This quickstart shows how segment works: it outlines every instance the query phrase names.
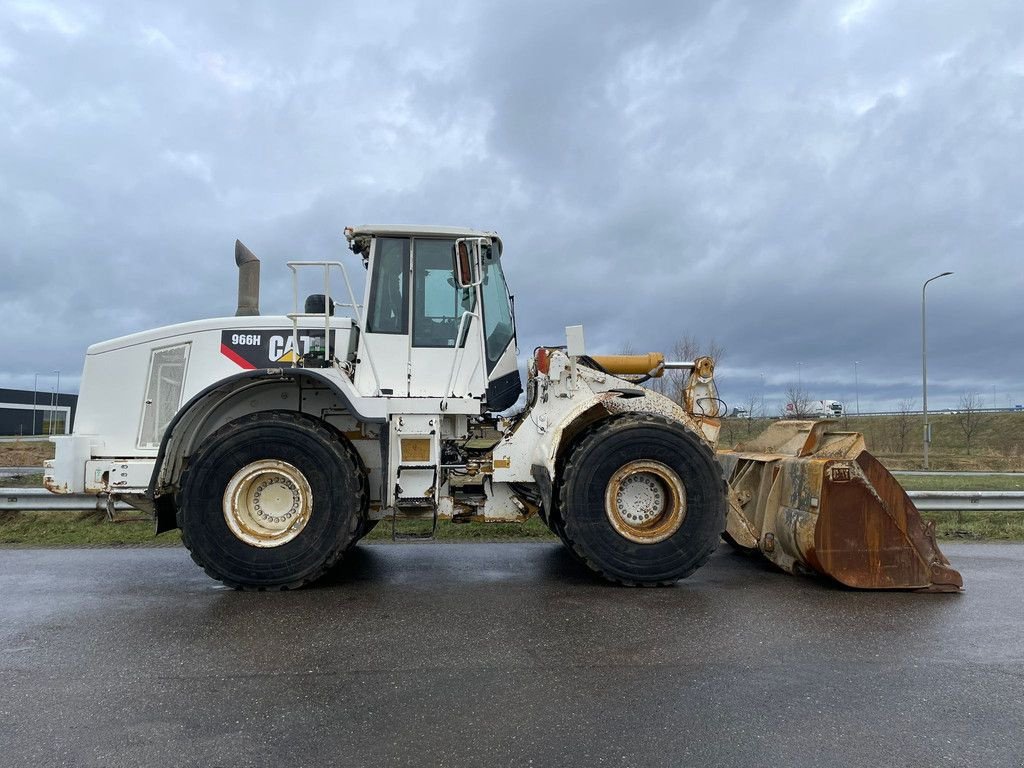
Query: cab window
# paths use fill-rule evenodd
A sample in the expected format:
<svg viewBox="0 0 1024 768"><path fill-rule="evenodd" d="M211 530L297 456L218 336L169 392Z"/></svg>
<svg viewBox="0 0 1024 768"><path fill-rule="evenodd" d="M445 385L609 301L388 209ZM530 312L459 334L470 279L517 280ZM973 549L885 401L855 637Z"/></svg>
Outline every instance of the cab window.
<svg viewBox="0 0 1024 768"><path fill-rule="evenodd" d="M455 279L453 259L454 240L434 240L416 239L414 243L414 285L413 346L455 348L456 336L464 312L473 311L475 304L475 289L459 289ZM467 322L464 327L464 338L460 340L460 346L465 344Z"/></svg>
<svg viewBox="0 0 1024 768"><path fill-rule="evenodd" d="M484 313L484 326L486 339L487 372L492 370L505 350L514 338L515 334L509 295L499 260L493 256L489 248L484 257L484 277L482 286Z"/></svg>
<svg viewBox="0 0 1024 768"><path fill-rule="evenodd" d="M406 333L408 326L408 305L406 289L406 277L408 273L409 257L409 240L405 238L379 238L376 242L376 253L370 297L370 312L367 321L367 332L399 334Z"/></svg>

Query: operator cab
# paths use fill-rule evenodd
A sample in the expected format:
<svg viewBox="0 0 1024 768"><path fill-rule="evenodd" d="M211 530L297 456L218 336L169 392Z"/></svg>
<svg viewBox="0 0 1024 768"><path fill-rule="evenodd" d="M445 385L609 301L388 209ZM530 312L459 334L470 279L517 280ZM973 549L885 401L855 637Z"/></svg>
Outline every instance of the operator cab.
<svg viewBox="0 0 1024 768"><path fill-rule="evenodd" d="M483 400L483 411L498 412L513 406L523 389L518 370L513 307L501 267L502 242L495 233L459 228L364 226L345 230L352 251L360 255L368 272L356 386L364 394L398 397L475 398Z"/></svg>

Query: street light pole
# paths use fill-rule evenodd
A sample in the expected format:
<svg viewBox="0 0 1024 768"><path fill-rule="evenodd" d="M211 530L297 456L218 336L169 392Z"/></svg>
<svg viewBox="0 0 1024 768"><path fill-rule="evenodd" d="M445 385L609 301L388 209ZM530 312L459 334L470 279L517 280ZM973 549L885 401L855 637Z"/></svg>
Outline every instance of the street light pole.
<svg viewBox="0 0 1024 768"><path fill-rule="evenodd" d="M36 407L37 395L38 373L34 373L33 403L32 418L32 433L33 437L36 433Z"/></svg>
<svg viewBox="0 0 1024 768"><path fill-rule="evenodd" d="M51 373L56 374L57 382L54 389L51 390L50 416L49 419L48 434L52 436L54 433L54 423L56 408L58 401L58 397L57 393L59 389L59 371L56 370Z"/></svg>
<svg viewBox="0 0 1024 768"><path fill-rule="evenodd" d="M60 394L60 370L55 371L57 375L56 394L56 404L59 409L60 406L59 400Z"/></svg>
<svg viewBox="0 0 1024 768"><path fill-rule="evenodd" d="M934 276L925 281L922 287L921 313L922 319L921 325L922 339L922 378L923 400L923 468L928 470L929 464L928 454L931 435L928 417L927 394L927 355L926 332L926 288L929 283L944 276L953 275L951 271L947 271Z"/></svg>
<svg viewBox="0 0 1024 768"><path fill-rule="evenodd" d="M860 415L859 404L859 388L858 367L861 361L854 361L855 373L855 386L856 408L856 412L858 416Z"/></svg>

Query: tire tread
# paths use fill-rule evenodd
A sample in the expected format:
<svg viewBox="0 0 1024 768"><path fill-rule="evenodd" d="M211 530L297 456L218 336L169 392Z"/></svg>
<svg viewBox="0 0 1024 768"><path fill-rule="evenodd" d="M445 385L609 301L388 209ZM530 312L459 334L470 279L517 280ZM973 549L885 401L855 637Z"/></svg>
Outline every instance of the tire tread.
<svg viewBox="0 0 1024 768"><path fill-rule="evenodd" d="M338 563L345 552L356 542L369 500L367 476L360 458L348 440L317 419L298 412L286 411L265 411L248 415L228 423L207 437L182 472L175 500L177 509L177 524L181 532L182 543L188 550L193 561L211 577L235 589L246 591L282 591L300 588L317 580ZM327 556L318 568L293 581L271 585L256 585L243 583L227 577L201 555L190 535L190 527L186 523L187 512L183 504L182 489L187 487L190 475L200 464L204 456L224 439L254 426L266 425L269 421L294 426L307 433L311 438L335 449L352 470L352 475L356 480L359 514L350 515L347 527L340 527Z"/></svg>
<svg viewBox="0 0 1024 768"><path fill-rule="evenodd" d="M570 506L569 496L571 480L579 471L583 460L594 445L609 439L615 439L616 433L636 426L664 428L674 431L682 430L693 438L697 448L707 460L717 466L714 452L704 439L677 421L653 413L635 412L611 417L603 420L580 435L571 448L565 461L558 490L558 513L563 515L558 533L575 558L607 580L624 586L639 587L669 586L690 575L704 565L720 545L720 538L715 538L707 544L689 568L673 578L648 580L624 578L602 566L572 534L572 526L565 524L564 513ZM724 531L725 498L727 500L727 483L723 477L721 483L723 504L721 510L721 527Z"/></svg>

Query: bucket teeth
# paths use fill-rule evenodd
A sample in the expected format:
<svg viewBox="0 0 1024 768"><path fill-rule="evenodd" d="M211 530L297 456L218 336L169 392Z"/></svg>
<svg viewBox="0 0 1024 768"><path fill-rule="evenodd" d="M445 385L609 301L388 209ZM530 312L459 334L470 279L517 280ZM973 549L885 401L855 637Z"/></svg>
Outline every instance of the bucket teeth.
<svg viewBox="0 0 1024 768"><path fill-rule="evenodd" d="M832 430L828 422L782 422L771 425L759 438L735 451L720 451L718 457L730 487L730 506L726 529L731 541L742 547L758 551L782 569L794 573L810 570L853 588L957 591L962 588L962 578L937 547L932 524L926 523L898 481L865 448L861 434Z"/></svg>

